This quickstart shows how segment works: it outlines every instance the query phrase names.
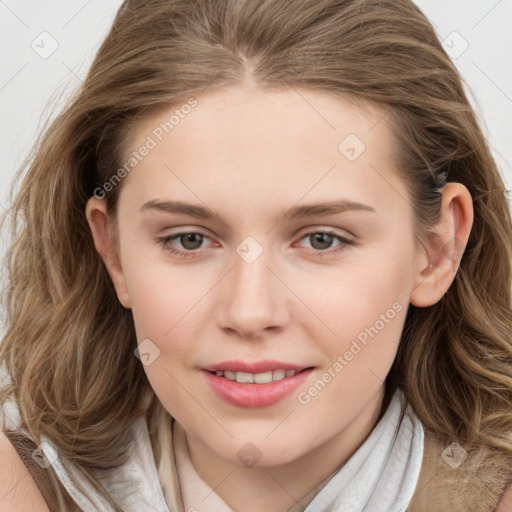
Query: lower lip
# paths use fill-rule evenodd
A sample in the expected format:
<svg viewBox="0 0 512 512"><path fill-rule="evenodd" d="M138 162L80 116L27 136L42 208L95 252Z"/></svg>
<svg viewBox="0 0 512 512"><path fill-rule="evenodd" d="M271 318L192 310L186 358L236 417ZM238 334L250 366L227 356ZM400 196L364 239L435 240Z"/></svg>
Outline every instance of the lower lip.
<svg viewBox="0 0 512 512"><path fill-rule="evenodd" d="M235 406L247 408L258 408L273 405L292 393L298 387L303 383L313 370L313 368L308 368L291 377L287 377L281 380L264 384L246 383L241 383L218 376L208 371L203 370L213 391L221 398L230 404Z"/></svg>

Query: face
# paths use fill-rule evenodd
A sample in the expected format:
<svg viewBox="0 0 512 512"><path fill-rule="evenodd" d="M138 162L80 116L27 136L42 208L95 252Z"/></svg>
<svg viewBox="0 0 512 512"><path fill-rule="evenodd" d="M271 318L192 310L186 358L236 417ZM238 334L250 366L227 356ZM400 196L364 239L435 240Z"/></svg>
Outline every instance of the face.
<svg viewBox="0 0 512 512"><path fill-rule="evenodd" d="M406 187L396 173L392 136L381 111L359 108L344 100L308 91L255 92L237 88L197 97L197 104L166 132L161 129L176 107L138 125L130 142L130 151L151 146L125 179L118 206L120 272L115 278L120 301L132 310L147 377L164 406L194 438L220 457L241 465L240 450L255 444L262 464L275 465L291 462L374 418L382 399L384 380L395 358L412 290L417 253L413 239L412 209Z"/></svg>

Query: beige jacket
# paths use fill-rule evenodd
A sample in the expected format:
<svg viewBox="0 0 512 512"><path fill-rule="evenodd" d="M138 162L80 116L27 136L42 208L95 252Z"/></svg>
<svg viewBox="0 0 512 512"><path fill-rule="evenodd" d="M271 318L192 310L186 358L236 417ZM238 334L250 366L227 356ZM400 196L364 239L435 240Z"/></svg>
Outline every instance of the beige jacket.
<svg viewBox="0 0 512 512"><path fill-rule="evenodd" d="M505 455L501 456L486 457L483 452L479 454L470 454L466 460L458 467L452 467L443 459L442 455L446 448L445 444L438 443L432 434L425 432L424 456L419 479L413 499L406 512L512 512L512 504L510 500L510 494L504 495L508 485L512 482L511 464L510 457Z"/></svg>

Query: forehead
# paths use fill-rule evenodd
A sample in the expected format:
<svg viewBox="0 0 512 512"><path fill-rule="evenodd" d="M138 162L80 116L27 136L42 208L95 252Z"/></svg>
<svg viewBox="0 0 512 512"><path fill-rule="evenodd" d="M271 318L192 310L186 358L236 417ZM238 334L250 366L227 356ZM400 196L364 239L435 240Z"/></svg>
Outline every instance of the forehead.
<svg viewBox="0 0 512 512"><path fill-rule="evenodd" d="M299 144L302 153L319 148L320 136L325 146L337 151L341 136L351 133L359 137L362 142L380 142L387 147L391 134L384 120L385 114L382 108L346 97L337 97L316 91L295 89L266 91L240 88L229 88L224 90L216 91L194 98L195 106L191 109L187 101L177 104L136 125L128 145L134 147L142 144L147 136L151 135L157 143L166 142L188 146L192 144L205 150L217 148L220 142L223 148L234 146L242 157L250 151L268 151ZM377 126L381 125L373 138L371 133ZM262 142L266 143L265 147L261 147Z"/></svg>
<svg viewBox="0 0 512 512"><path fill-rule="evenodd" d="M152 148L129 175L125 187L132 183L141 201L176 192L195 200L200 193L224 201L234 193L246 199L245 208L260 207L271 200L298 201L303 195L312 200L322 199L326 193L340 192L349 199L387 204L408 193L395 171L395 141L386 121L385 111L376 107L313 91L293 89L264 92L237 88L213 92L195 97L196 105L192 108L176 105L138 124L128 142L129 152L136 151L150 139Z"/></svg>

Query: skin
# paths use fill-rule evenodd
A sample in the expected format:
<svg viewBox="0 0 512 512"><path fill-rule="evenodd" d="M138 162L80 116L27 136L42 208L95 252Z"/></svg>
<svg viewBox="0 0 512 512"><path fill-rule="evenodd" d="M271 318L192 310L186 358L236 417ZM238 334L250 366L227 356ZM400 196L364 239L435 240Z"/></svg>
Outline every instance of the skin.
<svg viewBox="0 0 512 512"><path fill-rule="evenodd" d="M394 360L409 304L424 308L439 301L453 281L457 265L445 256L452 239L466 244L473 220L472 200L465 186L451 182L444 187L440 221L434 236L416 247L413 236L413 213L407 189L396 173L392 134L381 111L312 91L260 91L248 88L233 88L197 97L198 106L133 169L122 185L116 226L108 224L105 201L92 197L87 206L87 215L99 254L104 260L122 304L133 311L138 340L150 339L160 350L159 357L145 369L151 385L167 410L184 428L192 462L200 476L232 509L248 511L284 511L333 474L362 445L382 414L386 377ZM251 361L275 359L316 368L297 391L272 406L248 410L228 404L214 394L200 368L232 359ZM402 308L308 404L300 404L297 397L323 375L366 327L373 326L396 303ZM293 206L343 199L360 202L374 209L292 219L282 219L282 213ZM208 207L219 215L210 220L140 209L147 201L154 200L179 200ZM178 233L199 232L206 236L190 258L170 254L168 247L187 250L178 236L164 247L157 239ZM174 108L136 126L129 147L136 151L159 123L168 119ZM355 134L367 147L355 161L349 161L337 147L350 134ZM249 264L235 250L248 235L257 240L264 252ZM254 467L245 467L236 454L249 442L256 446L262 457ZM328 229L352 242L341 247L337 237L321 246L309 233Z"/></svg>

